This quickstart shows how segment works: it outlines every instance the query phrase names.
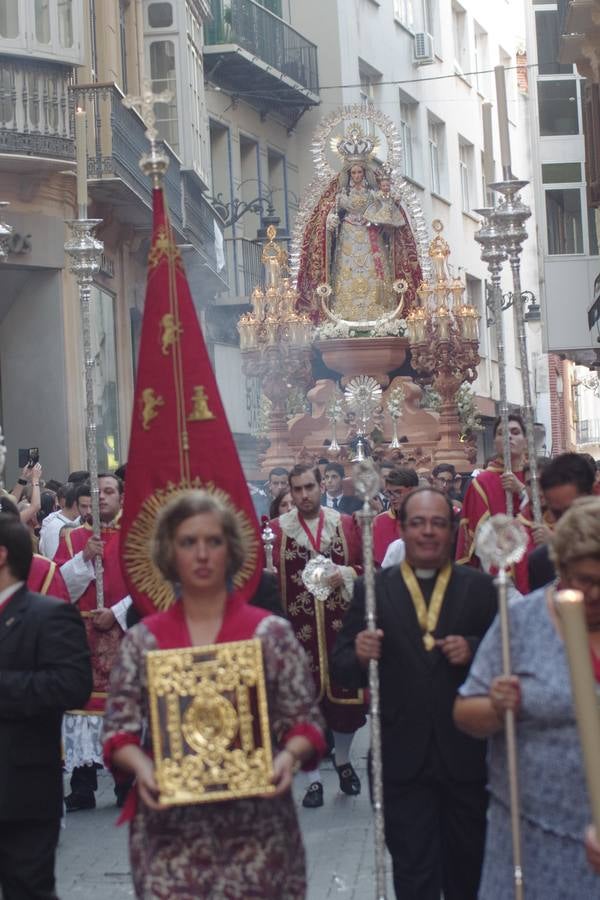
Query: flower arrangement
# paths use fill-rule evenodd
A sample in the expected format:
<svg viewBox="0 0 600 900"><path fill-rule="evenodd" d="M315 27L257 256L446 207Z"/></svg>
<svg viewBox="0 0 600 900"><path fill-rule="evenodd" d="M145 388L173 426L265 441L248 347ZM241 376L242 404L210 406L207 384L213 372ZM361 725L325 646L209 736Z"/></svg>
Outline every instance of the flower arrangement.
<svg viewBox="0 0 600 900"><path fill-rule="evenodd" d="M407 322L403 319L395 319L389 320L381 319L370 328L360 328L354 323L341 321L335 322L327 321L318 326L315 331L316 340L374 337L396 336L403 337L407 331Z"/></svg>

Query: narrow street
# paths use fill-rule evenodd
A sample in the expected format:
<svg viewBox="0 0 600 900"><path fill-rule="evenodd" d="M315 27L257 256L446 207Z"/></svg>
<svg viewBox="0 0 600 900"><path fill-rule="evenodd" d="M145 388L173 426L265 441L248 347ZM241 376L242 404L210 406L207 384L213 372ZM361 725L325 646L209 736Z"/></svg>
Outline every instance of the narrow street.
<svg viewBox="0 0 600 900"><path fill-rule="evenodd" d="M373 835L366 777L366 756L368 744L368 726L358 733L353 749L353 759L364 789L358 798L347 797L339 792L337 776L330 761L323 764L325 803L320 810L304 810L300 805L303 794L303 776L298 777L295 791L308 859L309 888L308 900L369 900L374 894L373 859ZM99 778L98 806L95 810L70 814L61 835L57 864L58 893L61 900L122 900L133 897L127 850L127 829L114 827L117 816L112 789L112 779L103 772ZM387 896L392 896L391 886Z"/></svg>

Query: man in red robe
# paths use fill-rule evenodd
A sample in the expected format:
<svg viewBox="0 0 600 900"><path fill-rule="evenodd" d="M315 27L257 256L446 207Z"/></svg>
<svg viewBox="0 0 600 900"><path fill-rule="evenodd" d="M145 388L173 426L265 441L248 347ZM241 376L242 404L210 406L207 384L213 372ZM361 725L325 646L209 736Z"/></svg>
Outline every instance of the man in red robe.
<svg viewBox="0 0 600 900"><path fill-rule="evenodd" d="M95 807L94 793L97 787L96 766L102 764L102 748L100 735L109 677L125 627L123 612L129 604L127 588L122 575L119 551L120 519L123 486L121 480L111 474L103 474L98 477L101 537L96 538L88 521L78 527L64 530L55 558L68 589L71 602L76 603L84 620L92 658L94 681L93 691L85 709L72 711L64 717L64 743L67 770L72 770L71 793L64 800L68 812ZM103 563L104 609L97 609L96 585L94 563L95 557L102 557ZM117 803L121 803L127 790L116 787Z"/></svg>
<svg viewBox="0 0 600 900"><path fill-rule="evenodd" d="M57 565L53 561L42 555L34 553L32 559L26 584L27 588L32 592L57 598L70 603L68 590ZM9 496L0 496L0 512L9 514L20 520L19 509Z"/></svg>
<svg viewBox="0 0 600 900"><path fill-rule="evenodd" d="M373 537L374 557L376 564L381 565L390 544L401 538L400 524L398 516L404 497L417 487L419 483L418 476L415 470L410 468L398 468L387 471L385 477L385 492L390 504L389 509L376 516L373 522Z"/></svg>
<svg viewBox="0 0 600 900"><path fill-rule="evenodd" d="M480 562L475 552L476 537L479 526L490 517L497 514L506 514L506 490L513 492L513 507L515 518L525 511L530 502L525 485L524 469L527 443L525 425L519 414L509 414L509 422L511 472L505 472L502 455L502 443L503 435L501 418L496 419L494 426L494 442L498 456L472 480L465 494L457 541L456 560L458 564L466 564L480 568ZM523 594L529 593L526 556L514 568L513 576L516 588Z"/></svg>
<svg viewBox="0 0 600 900"><path fill-rule="evenodd" d="M350 748L354 732L365 723L365 703L362 691L347 690L332 683L329 674L329 661L337 635L341 629L344 615L350 604L354 581L361 567L361 543L358 529L351 516L321 505L321 475L319 469L297 464L289 474L290 489L296 507L270 523L276 535L272 556L279 575L283 606L299 641L308 655L324 717L333 735L336 767L342 792L351 795L360 794L360 781L350 761ZM302 574L309 560L320 554L334 562L335 569L328 581L330 592L324 601L316 599L303 583ZM312 809L323 805L323 789L320 773L317 769L307 774L308 786L302 805Z"/></svg>

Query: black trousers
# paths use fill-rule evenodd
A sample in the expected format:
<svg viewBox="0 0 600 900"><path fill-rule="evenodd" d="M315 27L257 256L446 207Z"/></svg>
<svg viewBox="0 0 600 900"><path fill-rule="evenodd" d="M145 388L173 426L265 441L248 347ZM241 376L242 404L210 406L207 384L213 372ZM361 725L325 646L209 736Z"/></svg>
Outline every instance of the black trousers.
<svg viewBox="0 0 600 900"><path fill-rule="evenodd" d="M439 900L442 892L445 900L476 900L483 859L486 823L487 795L484 782L456 782L449 778L436 748L432 744L425 764L419 774L409 782L397 782L389 778L384 778L384 801L386 842L393 861L394 888L398 900Z"/></svg>
<svg viewBox="0 0 600 900"><path fill-rule="evenodd" d="M55 855L59 836L60 818L48 820L0 821L0 887L2 891L3 900L56 900L55 881Z"/></svg>

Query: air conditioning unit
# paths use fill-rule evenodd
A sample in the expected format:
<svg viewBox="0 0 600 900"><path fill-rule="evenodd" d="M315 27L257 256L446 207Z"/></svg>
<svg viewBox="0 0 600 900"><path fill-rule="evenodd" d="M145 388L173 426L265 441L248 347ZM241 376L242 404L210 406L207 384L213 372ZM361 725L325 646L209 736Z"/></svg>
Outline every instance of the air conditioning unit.
<svg viewBox="0 0 600 900"><path fill-rule="evenodd" d="M426 65L433 64L435 60L434 51L434 42L431 34L424 32L418 32L414 34L413 62L417 65Z"/></svg>

